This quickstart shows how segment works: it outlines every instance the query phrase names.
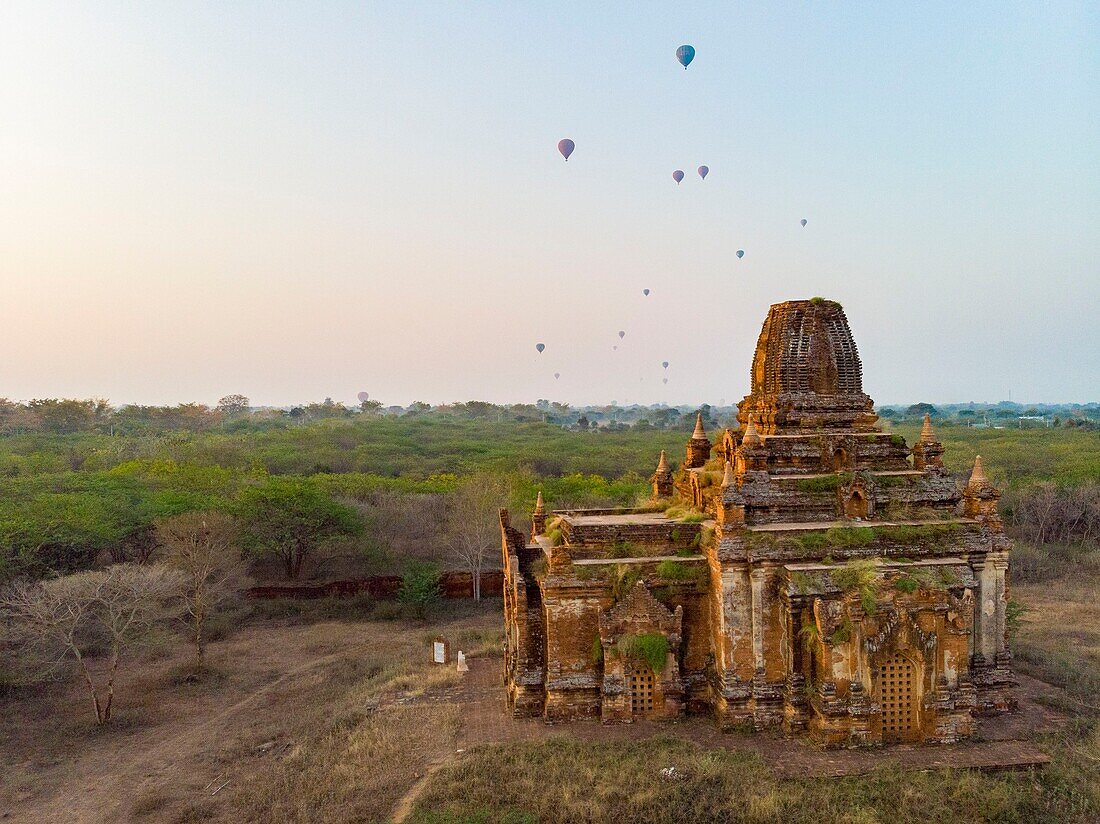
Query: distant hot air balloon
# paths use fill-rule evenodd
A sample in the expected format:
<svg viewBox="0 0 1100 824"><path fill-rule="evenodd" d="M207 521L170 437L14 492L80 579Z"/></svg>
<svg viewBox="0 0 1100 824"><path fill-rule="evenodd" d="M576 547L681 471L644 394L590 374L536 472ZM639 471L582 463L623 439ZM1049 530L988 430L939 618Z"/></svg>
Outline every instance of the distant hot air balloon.
<svg viewBox="0 0 1100 824"><path fill-rule="evenodd" d="M807 220L804 218L800 220L801 226L805 227L807 224Z"/></svg>
<svg viewBox="0 0 1100 824"><path fill-rule="evenodd" d="M559 151L567 162L575 147L574 141L568 138L564 138L559 141L557 145Z"/></svg>
<svg viewBox="0 0 1100 824"><path fill-rule="evenodd" d="M644 296L648 296L650 293L650 289L646 288L644 289L643 290L643 294Z"/></svg>
<svg viewBox="0 0 1100 824"><path fill-rule="evenodd" d="M705 178L709 172L709 167L705 165L701 165L697 170L700 177L705 180Z"/></svg>
<svg viewBox="0 0 1100 824"><path fill-rule="evenodd" d="M554 376L556 380L560 378L560 373L555 372L554 375Z"/></svg>
<svg viewBox="0 0 1100 824"><path fill-rule="evenodd" d="M613 350L616 351L617 351L617 345L615 345L614 347L613 345Z"/></svg>
<svg viewBox="0 0 1100 824"><path fill-rule="evenodd" d="M663 381L664 384L667 384L668 382L668 378L664 378Z"/></svg>
<svg viewBox="0 0 1100 824"><path fill-rule="evenodd" d="M679 184L683 180L684 176L684 172L681 170L676 170L671 174L676 183Z"/></svg>
<svg viewBox="0 0 1100 824"><path fill-rule="evenodd" d="M668 361L664 361L663 360L662 365L664 369L668 369L669 365L669 363Z"/></svg>
<svg viewBox="0 0 1100 824"><path fill-rule="evenodd" d="M357 397L360 402L365 402L369 400L369 395L366 391L362 391L357 394Z"/></svg>
<svg viewBox="0 0 1100 824"><path fill-rule="evenodd" d="M743 252L745 251L740 249L736 251L736 255L739 259L744 257L745 252Z"/></svg>
<svg viewBox="0 0 1100 824"><path fill-rule="evenodd" d="M618 334L620 340L624 338L625 338L625 331L619 331Z"/></svg>
<svg viewBox="0 0 1100 824"><path fill-rule="evenodd" d="M544 351L545 347L545 343L537 343L535 348L540 354Z"/></svg>
<svg viewBox="0 0 1100 824"><path fill-rule="evenodd" d="M681 63L686 70L688 66L694 58L695 54L695 50L693 46L685 44L680 46L677 50L676 53L677 60Z"/></svg>

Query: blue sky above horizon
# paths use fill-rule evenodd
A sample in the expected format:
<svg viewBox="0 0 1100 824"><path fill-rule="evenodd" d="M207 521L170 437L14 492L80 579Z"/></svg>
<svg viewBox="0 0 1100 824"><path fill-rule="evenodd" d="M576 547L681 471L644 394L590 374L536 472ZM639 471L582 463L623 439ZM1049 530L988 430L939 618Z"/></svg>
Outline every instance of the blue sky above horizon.
<svg viewBox="0 0 1100 824"><path fill-rule="evenodd" d="M0 5L0 285L0 397L106 396L117 402L211 401L234 391L271 406L331 397L350 403L359 389L386 403L458 400L677 403L736 401L746 392L753 345L770 303L820 295L843 302L864 361L865 388L878 402L1095 401L1100 383L1100 231L1100 6L1083 3L682 4L492 3L14 3ZM682 42L696 46L696 61L684 72L673 55ZM554 148L567 135L578 145L568 164Z"/></svg>

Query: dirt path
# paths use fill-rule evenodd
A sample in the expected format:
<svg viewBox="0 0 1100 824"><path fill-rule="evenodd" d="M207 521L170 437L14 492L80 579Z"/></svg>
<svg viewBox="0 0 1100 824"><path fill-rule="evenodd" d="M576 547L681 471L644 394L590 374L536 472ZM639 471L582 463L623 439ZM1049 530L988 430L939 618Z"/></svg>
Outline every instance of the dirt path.
<svg viewBox="0 0 1100 824"><path fill-rule="evenodd" d="M193 716L182 712L169 721L142 730L127 739L92 748L65 764L65 780L52 795L31 799L13 809L5 821L112 822L131 820L134 803L156 789L170 787L177 795L180 789L196 793L196 799L210 795L204 789L211 753L236 738L269 709L260 705L262 700L285 688L299 687L302 680L320 679L326 666L359 654L368 645L349 643L336 652L300 659L305 650L288 643L282 648L290 653L282 661L295 664L289 669L263 683L198 723L191 723ZM362 630L356 625L346 625L348 634ZM221 781L216 777L211 789L216 789ZM148 820L157 820L154 810Z"/></svg>

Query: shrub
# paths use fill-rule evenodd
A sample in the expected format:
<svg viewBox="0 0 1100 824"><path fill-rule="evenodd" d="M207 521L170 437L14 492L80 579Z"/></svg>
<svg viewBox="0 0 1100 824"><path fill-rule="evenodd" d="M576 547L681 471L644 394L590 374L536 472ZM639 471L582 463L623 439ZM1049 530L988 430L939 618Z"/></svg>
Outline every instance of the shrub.
<svg viewBox="0 0 1100 824"><path fill-rule="evenodd" d="M864 546L873 542L876 536L875 530L867 527L832 527L825 534L825 540L829 545L840 547Z"/></svg>
<svg viewBox="0 0 1100 824"><path fill-rule="evenodd" d="M876 607L878 580L877 566L873 561L866 559L855 559L848 562L831 573L833 582L842 590L847 593L858 593L863 610L869 615L874 614Z"/></svg>
<svg viewBox="0 0 1100 824"><path fill-rule="evenodd" d="M658 564L656 568L656 574L660 577L668 580L677 581L686 581L699 579L699 569L695 568L691 565L675 561L667 560Z"/></svg>
<svg viewBox="0 0 1100 824"><path fill-rule="evenodd" d="M795 483L795 487L798 491L809 493L834 492L842 486L851 482L851 475L831 475L823 477L798 479Z"/></svg>
<svg viewBox="0 0 1100 824"><path fill-rule="evenodd" d="M799 635L803 648L807 652L817 647L820 642L820 634L819 629L815 621L804 621L799 631Z"/></svg>
<svg viewBox="0 0 1100 824"><path fill-rule="evenodd" d="M429 562L413 561L409 565L403 577L401 586L398 593L398 599L404 605L408 606L416 617L422 617L428 607L439 599L441 595L439 586L440 572L437 565Z"/></svg>
<svg viewBox="0 0 1100 824"><path fill-rule="evenodd" d="M655 673L664 670L669 649L667 638L663 635L656 633L648 633L636 635L626 635L620 638L616 645L619 653L629 662L648 665Z"/></svg>

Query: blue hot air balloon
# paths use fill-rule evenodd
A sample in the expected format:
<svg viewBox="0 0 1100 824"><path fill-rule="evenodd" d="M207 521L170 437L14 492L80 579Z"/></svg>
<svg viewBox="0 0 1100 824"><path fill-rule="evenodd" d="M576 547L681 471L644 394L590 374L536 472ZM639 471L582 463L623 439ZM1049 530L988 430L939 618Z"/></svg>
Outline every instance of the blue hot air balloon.
<svg viewBox="0 0 1100 824"><path fill-rule="evenodd" d="M666 384L668 383L668 379L666 378L664 378L663 381L664 384Z"/></svg>
<svg viewBox="0 0 1100 824"><path fill-rule="evenodd" d="M648 296L650 293L650 289L646 288L642 290L644 291L643 292L644 296Z"/></svg>
<svg viewBox="0 0 1100 824"><path fill-rule="evenodd" d="M676 170L671 174L676 183L679 184L683 180L684 176L684 172L681 170Z"/></svg>
<svg viewBox="0 0 1100 824"><path fill-rule="evenodd" d="M366 391L362 391L357 394L357 399L361 402L365 402L369 400L369 395Z"/></svg>
<svg viewBox="0 0 1100 824"><path fill-rule="evenodd" d="M807 224L807 220L802 218L800 222L802 227L805 227Z"/></svg>
<svg viewBox="0 0 1100 824"><path fill-rule="evenodd" d="M701 165L697 170L700 177L705 180L705 178L709 172L709 167L705 165Z"/></svg>
<svg viewBox="0 0 1100 824"><path fill-rule="evenodd" d="M619 331L618 334L620 340L624 338L625 338L625 331Z"/></svg>
<svg viewBox="0 0 1100 824"><path fill-rule="evenodd" d="M555 371L554 376L556 380L560 378L560 373L556 372Z"/></svg>
<svg viewBox="0 0 1100 824"><path fill-rule="evenodd" d="M685 44L680 46L677 50L676 53L677 60L681 63L686 70L688 66L694 58L695 54L695 50L693 46Z"/></svg>
<svg viewBox="0 0 1100 824"><path fill-rule="evenodd" d="M662 364L663 368L666 369L669 367L669 362L667 361L663 361Z"/></svg>
<svg viewBox="0 0 1100 824"><path fill-rule="evenodd" d="M740 249L736 251L736 255L739 259L744 257L745 252L743 252L745 251Z"/></svg>
<svg viewBox="0 0 1100 824"><path fill-rule="evenodd" d="M573 140L565 138L558 142L557 146L559 151L567 162L575 148L575 144Z"/></svg>
<svg viewBox="0 0 1100 824"><path fill-rule="evenodd" d="M545 344L540 342L536 344L536 349L540 354L544 351L545 347Z"/></svg>

